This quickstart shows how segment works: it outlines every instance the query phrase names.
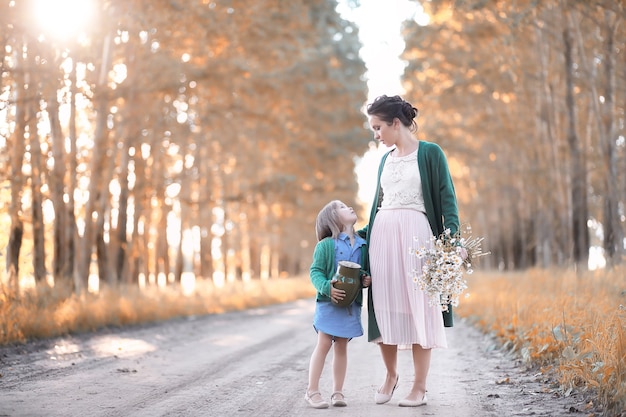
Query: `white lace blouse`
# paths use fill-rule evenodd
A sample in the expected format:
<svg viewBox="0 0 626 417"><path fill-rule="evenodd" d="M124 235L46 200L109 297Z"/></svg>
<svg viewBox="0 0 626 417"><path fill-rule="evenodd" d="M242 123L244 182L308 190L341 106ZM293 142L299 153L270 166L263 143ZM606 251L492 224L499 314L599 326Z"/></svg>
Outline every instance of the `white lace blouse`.
<svg viewBox="0 0 626 417"><path fill-rule="evenodd" d="M383 192L383 199L380 210L404 208L425 212L425 208L422 190L421 179L417 162L417 150L409 155L399 157L395 157L391 154L387 157L381 177L380 181Z"/></svg>

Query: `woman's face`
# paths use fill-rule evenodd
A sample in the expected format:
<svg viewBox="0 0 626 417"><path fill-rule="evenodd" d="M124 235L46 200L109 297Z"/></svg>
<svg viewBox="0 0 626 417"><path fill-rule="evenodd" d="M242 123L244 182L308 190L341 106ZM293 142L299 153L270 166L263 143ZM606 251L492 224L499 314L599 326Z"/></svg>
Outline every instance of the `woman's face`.
<svg viewBox="0 0 626 417"><path fill-rule="evenodd" d="M382 143L388 147L395 145L396 141L396 137L394 128L393 124L391 125L381 119L375 115L370 115L369 118L369 123L371 128L374 133L374 138Z"/></svg>

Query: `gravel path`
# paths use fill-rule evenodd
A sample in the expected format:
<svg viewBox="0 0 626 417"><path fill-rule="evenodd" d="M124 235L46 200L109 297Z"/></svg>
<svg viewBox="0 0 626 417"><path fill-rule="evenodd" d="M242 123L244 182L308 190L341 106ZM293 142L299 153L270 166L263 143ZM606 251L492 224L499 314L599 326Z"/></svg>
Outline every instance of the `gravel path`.
<svg viewBox="0 0 626 417"><path fill-rule="evenodd" d="M385 405L374 405L373 394L384 378L384 368L377 347L362 337L352 340L348 346L349 362L345 390L348 407L320 410L308 409L302 397L307 384L308 361L317 338L311 326L314 301L309 299L280 305L218 315L173 320L162 323L33 342L22 346L0 347L0 416L48 416L79 417L88 416L204 416L227 417L243 416L300 417L329 415L369 417L388 416L593 416L593 412L585 410L584 400L575 396L562 398L543 381L543 377L521 370L516 362L495 348L493 341L459 318L447 332L450 348L434 350L428 384L429 402L426 407L412 408L397 407L397 402L407 393L412 381L412 365L409 351L399 351L400 382L394 398ZM329 356L321 382L323 394L328 399L332 389Z"/></svg>

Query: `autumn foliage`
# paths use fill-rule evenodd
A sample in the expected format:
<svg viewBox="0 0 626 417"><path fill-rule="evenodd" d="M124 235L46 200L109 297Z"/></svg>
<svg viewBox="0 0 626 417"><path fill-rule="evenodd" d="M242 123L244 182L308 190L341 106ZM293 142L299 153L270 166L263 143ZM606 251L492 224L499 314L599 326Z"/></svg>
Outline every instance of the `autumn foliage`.
<svg viewBox="0 0 626 417"><path fill-rule="evenodd" d="M83 31L64 38L35 19L36 12L54 1L14 0L0 2L0 225L5 233L0 234L0 343L185 315L219 312L222 301L233 308L252 306L243 301L287 280L281 278L306 275L315 241L313 220L324 203L337 198L358 208L355 160L366 152L371 138L362 109L367 100L366 67L360 55L359 27L338 15L336 0L142 0L80 1L93 7L90 19L85 13L73 16ZM626 30L624 1L434 0L419 2L428 19L407 19L401 29L406 45L401 57L407 64L401 80L405 97L420 109L418 138L440 143L448 158L458 197L461 221L470 224L491 255L482 259L470 284L471 297L461 302L459 313L470 316L531 364L557 370L563 394L575 389L598 390L600 402L610 410L625 406L624 275L624 234L626 195ZM51 23L78 10L58 7L44 22ZM196 296L183 292L184 277L192 274L197 284ZM170 309L156 308L164 300ZM241 299L226 293L237 290Z"/></svg>
<svg viewBox="0 0 626 417"><path fill-rule="evenodd" d="M90 274L98 277L101 286L157 281L178 282L185 272L221 282L299 274L306 269L315 241L313 222L318 209L335 197L357 207L354 158L365 151L370 138L361 109L366 99L365 66L359 55L358 27L337 15L334 1L134 1L91 2L95 16L80 37L60 39L34 19L35 1L4 2L0 7L2 90L0 94L0 175L3 210L0 223L8 232L0 238L0 246L6 250L7 285L17 289L21 277L33 275L39 286L52 281L71 285L78 294L87 289Z"/></svg>
<svg viewBox="0 0 626 417"><path fill-rule="evenodd" d="M459 200L461 217L471 224L477 235L484 236L493 256L484 261L491 266L512 270L523 268L574 264L586 269L589 259L595 267L597 259L589 256L590 248L602 252L608 265L619 264L624 260L624 202L626 198L626 126L624 117L626 98L626 74L623 69L626 46L625 5L623 1L456 1L435 0L422 3L430 19L424 27L411 19L403 28L406 45L402 58L407 61L403 82L408 98L420 107L420 137L440 143L448 153Z"/></svg>

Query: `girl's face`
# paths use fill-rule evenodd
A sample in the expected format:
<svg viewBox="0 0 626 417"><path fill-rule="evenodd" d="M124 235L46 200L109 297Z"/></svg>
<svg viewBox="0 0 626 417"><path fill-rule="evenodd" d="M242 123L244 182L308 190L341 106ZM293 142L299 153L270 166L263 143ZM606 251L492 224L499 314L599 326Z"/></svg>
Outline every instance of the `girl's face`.
<svg viewBox="0 0 626 417"><path fill-rule="evenodd" d="M375 115L371 115L369 118L369 122L370 126L374 133L374 138L384 144L385 146L390 147L396 144L397 137L396 132L394 128L395 123L390 125ZM394 118L394 122L398 121Z"/></svg>
<svg viewBox="0 0 626 417"><path fill-rule="evenodd" d="M342 202L338 202L336 207L336 211L338 216L339 221L345 226L351 226L355 224L357 220L357 216L352 207L349 207Z"/></svg>

